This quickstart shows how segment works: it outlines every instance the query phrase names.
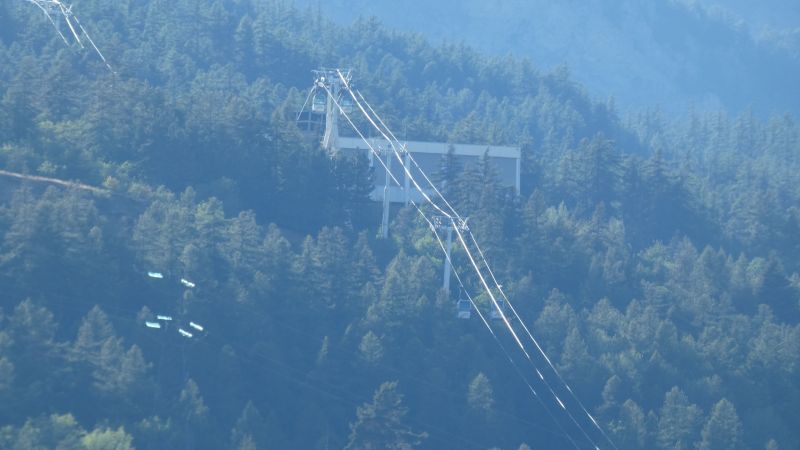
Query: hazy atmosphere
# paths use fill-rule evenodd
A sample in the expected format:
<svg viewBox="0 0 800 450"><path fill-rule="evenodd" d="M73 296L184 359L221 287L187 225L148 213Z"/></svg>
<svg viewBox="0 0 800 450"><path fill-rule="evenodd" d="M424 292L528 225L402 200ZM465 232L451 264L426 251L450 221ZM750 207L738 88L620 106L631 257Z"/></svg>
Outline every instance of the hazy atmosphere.
<svg viewBox="0 0 800 450"><path fill-rule="evenodd" d="M1 0L0 5L0 449L218 449L767 450L800 449L800 77L800 3L781 0L529 1L201 0Z"/></svg>

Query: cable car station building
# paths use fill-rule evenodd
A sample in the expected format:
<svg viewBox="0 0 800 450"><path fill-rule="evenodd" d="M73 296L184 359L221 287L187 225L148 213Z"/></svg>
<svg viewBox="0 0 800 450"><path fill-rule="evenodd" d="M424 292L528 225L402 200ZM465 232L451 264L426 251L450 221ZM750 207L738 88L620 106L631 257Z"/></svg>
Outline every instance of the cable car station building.
<svg viewBox="0 0 800 450"><path fill-rule="evenodd" d="M407 141L401 143L402 149L392 148L390 143L383 138L366 138L367 142L359 137L340 135L339 120L350 121L340 116L358 112L348 95L343 95L341 83L337 71L323 69L315 71L319 86L324 85L324 91L314 88L310 112L301 111L298 117L298 125L310 132L314 129L320 131L324 130L321 145L332 155L348 157L362 156L368 159L373 171L374 187L370 195L373 200L387 203L407 203L411 200L418 202L424 199L411 182L411 178L420 181L425 179L420 170L431 180L441 169L443 160L451 149L456 163L462 170L480 163L481 158L486 155L503 187L513 187L516 192L520 193L520 147L458 143ZM402 150L403 164L395 157L394 150ZM392 177L388 176L384 165L389 168ZM426 189L426 195L434 194ZM373 150L378 152L379 156L374 155ZM410 177L403 165L410 171ZM375 161L379 157L384 162ZM419 168L412 162L412 158Z"/></svg>
<svg viewBox="0 0 800 450"><path fill-rule="evenodd" d="M418 168L408 160L410 155L430 179L440 172L443 160L452 147L455 163L463 169L478 164L484 155L488 156L500 183L504 187L513 187L518 194L520 187L520 147L502 146L492 146L472 144L451 144L440 142L404 141L403 145L406 152L404 162L412 177L417 180L425 180ZM369 138L370 144L373 149L380 151L384 164L389 167L394 178L403 185L398 186L391 178L386 176L386 169L377 161L375 156L361 138L340 136L336 140L337 150L342 156L349 157L362 156L368 159L373 170L374 188L370 197L376 201L382 201L387 180L389 184L387 195L390 203L406 203L410 200L417 202L423 201L422 195L414 188L407 173L393 154L389 142L383 139ZM425 192L432 196L434 192Z"/></svg>
<svg viewBox="0 0 800 450"><path fill-rule="evenodd" d="M372 170L373 189L370 194L372 200L382 202L381 237L387 238L391 203L423 203L425 196L434 197L435 175L440 173L446 158L452 157L456 166L465 169L481 164L484 157L488 161L502 186L520 193L520 173L521 151L519 147L437 142L409 141L400 142L392 133L362 96L353 92L350 86L350 72L337 69L321 69L315 71L315 83L297 117L298 128L305 129L308 136L316 136L324 128L321 145L333 157L362 157L367 159ZM447 245L442 289L449 290L450 259L449 258L453 228L465 226L466 221L458 217L460 225L454 220L443 227L447 229ZM382 137L367 137L355 127L351 113L362 113ZM464 319L470 318L470 302L461 298L458 302L458 317ZM358 137L342 135L339 128L340 118L349 124ZM306 112L305 107L311 98L311 110ZM431 226L440 228L435 217ZM494 320L501 316L490 315Z"/></svg>

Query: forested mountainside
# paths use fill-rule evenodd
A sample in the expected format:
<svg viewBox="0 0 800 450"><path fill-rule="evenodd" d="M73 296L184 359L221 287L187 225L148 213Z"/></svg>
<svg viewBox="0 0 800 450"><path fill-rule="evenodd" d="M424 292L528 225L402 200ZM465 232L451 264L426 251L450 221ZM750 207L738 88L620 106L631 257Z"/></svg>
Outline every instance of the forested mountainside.
<svg viewBox="0 0 800 450"><path fill-rule="evenodd" d="M563 65L596 96L615 99L627 111L658 106L675 114L684 112L690 107L709 112L721 107L738 114L750 108L765 116L789 111L797 115L800 95L796 81L800 76L800 23L796 2L782 1L760 2L659 0L644 2L632 0L553 1L507 0L489 2L478 0L379 2L364 0L298 0L348 24L357 18L375 15L393 26L422 33L428 37L453 42L465 42L498 55L513 54L530 58L541 67L551 68Z"/></svg>
<svg viewBox="0 0 800 450"><path fill-rule="evenodd" d="M504 328L496 325L497 341L477 318L456 319L457 290L440 291L442 255L426 224L408 207L393 214L389 240L377 239L379 208L368 200L369 174L363 162L329 158L294 122L316 67L350 67L361 91L397 133L410 139L521 145L523 185L519 194L501 189L488 164L433 174L455 207L464 214L516 309L559 371L617 448L788 449L800 447L796 419L800 405L800 132L794 116L687 112L683 121L652 112L621 120L612 105L594 100L564 71L543 72L526 59L488 57L464 45L431 45L422 36L392 31L371 18L340 27L315 11L299 10L282 1L220 0L121 2L83 0L72 9L108 58L113 75L92 51L66 47L40 9L21 1L0 4L0 168L12 173L85 183L96 190L0 175L0 448L378 449L500 449L613 447L595 432L584 437L565 412L577 414L574 401L562 410L551 395L533 396L523 380L545 393L532 368L513 351L514 367L499 346L515 350ZM455 246L454 265L483 312L490 308L463 250ZM195 334L189 339L175 332L180 324Z"/></svg>
<svg viewBox="0 0 800 450"><path fill-rule="evenodd" d="M800 7L797 3L780 0L767 0L757 3L744 0L702 0L703 4L711 8L719 8L733 15L740 20L744 21L752 30L762 31L773 28L792 30L800 27Z"/></svg>

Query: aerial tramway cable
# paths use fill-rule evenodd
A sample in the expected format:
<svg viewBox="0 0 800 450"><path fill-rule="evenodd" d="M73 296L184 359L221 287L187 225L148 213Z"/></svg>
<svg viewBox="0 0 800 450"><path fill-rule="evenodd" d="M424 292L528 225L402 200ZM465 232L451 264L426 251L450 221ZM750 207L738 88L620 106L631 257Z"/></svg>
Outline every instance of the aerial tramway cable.
<svg viewBox="0 0 800 450"><path fill-rule="evenodd" d="M303 111L304 111L306 106L311 98L313 96L316 89L316 86L310 89L308 94L300 110L297 115L296 120L297 121L299 121L301 117Z"/></svg>
<svg viewBox="0 0 800 450"><path fill-rule="evenodd" d="M59 35L67 46L70 46L69 42L60 30L57 24L53 18L48 10L38 1L32 0L27 0L32 3L41 9L42 11L51 23Z"/></svg>
<svg viewBox="0 0 800 450"><path fill-rule="evenodd" d="M574 392L555 366L547 356L543 349L531 332L522 320L509 300L496 278L472 232L468 230L470 236L485 265L490 276L508 305L530 339L534 344L539 352L545 360L550 368L559 380L564 386L586 415L607 441L615 448L618 448L599 424L592 414L588 410L583 403Z"/></svg>
<svg viewBox="0 0 800 450"><path fill-rule="evenodd" d="M546 385L556 401L580 431L595 448L600 448L573 415L538 368L511 324L477 263L478 258L488 272L492 282L510 308L513 316L520 322L524 330L557 378L606 440L615 448L616 446L585 406L575 394L524 323L498 282L473 234L469 230L469 237L478 252L479 258L473 256L463 235L455 220L463 220L460 216L425 173L410 153L406 150L384 122L359 92L356 94L350 87L347 79L337 70L339 77L347 91L366 119L387 141L396 157L402 165L406 175L428 204L452 221L460 241L474 269L500 317L525 356L533 366L540 379ZM438 206L420 186L402 159L401 152L405 153L431 188L442 200L450 212L448 213ZM340 105L334 100L338 109L374 153L374 150ZM432 225L417 204L411 201L425 219ZM441 239L434 229L439 245L444 249ZM470 297L471 302L481 316L482 320L486 321ZM390 174L397 185L401 184ZM485 322L492 333L496 337L490 326ZM373 114L368 114L367 109Z"/></svg>
<svg viewBox="0 0 800 450"><path fill-rule="evenodd" d="M101 59L105 65L112 74L115 73L110 65L91 37L82 25L76 16L73 16L76 22L86 38L94 49L97 54Z"/></svg>
<svg viewBox="0 0 800 450"><path fill-rule="evenodd" d="M61 31L57 23L52 17L51 12L56 12L60 13L70 30L75 41L80 48L84 49L85 47L81 38L81 34L86 38L96 53L111 73L115 75L115 72L89 34L72 11L72 5L67 5L59 0L25 0L35 5L43 12L55 29L60 37L69 48L70 42ZM73 24L71 19L75 19L74 20L81 32L79 33Z"/></svg>
<svg viewBox="0 0 800 450"><path fill-rule="evenodd" d="M569 433L566 432L536 391L524 375L508 351L499 339L491 325L473 299L469 294L457 270L453 269L459 285L464 291L471 304L478 314L481 320L489 331L491 335L524 383L564 435L576 449L580 448ZM370 150L374 155L378 156L378 160L395 183L400 186L399 180L389 171L387 166L380 158L379 154L368 140L364 138L363 134L355 125L352 120L325 85L322 86L331 97L334 104L355 131L366 144ZM438 244L452 264L450 257L445 250L444 244L433 223L417 203L413 200L409 200L434 233ZM559 404L569 415L573 422L593 444L595 448L598 448L591 439L567 410L563 403L558 397L537 369L536 371L540 378L546 385ZM512 329L512 333L530 362L530 357L521 342ZM356 101L363 113L363 107ZM507 325L508 319L502 316ZM445 214L438 206L437 210ZM418 186L417 190L422 190ZM448 215L452 221L454 219ZM430 201L430 197L426 197Z"/></svg>
<svg viewBox="0 0 800 450"><path fill-rule="evenodd" d="M608 442L616 449L616 446L584 405L563 378L522 320L495 277L477 241L471 231L467 230L472 242L479 254L481 261L488 271L495 286L511 309L512 313L518 320L529 337L554 373L593 424ZM461 219L461 217L425 173L410 153L409 159L432 189L445 204L452 213L455 218ZM387 139L386 132L394 139L400 143L385 123L364 98L360 92L356 92L359 98L350 90L350 94L356 102L362 101L384 129L385 133L379 129L371 119L370 121L381 133ZM504 314L489 287L484 284L498 312L519 344L516 334L504 316ZM562 401L554 392L553 394L559 404L566 410ZM528 359L531 359L526 350L520 346ZM544 378L537 367L537 373L544 382ZM462 240L464 247L470 257L471 255L466 247L466 243ZM475 270L480 274L480 269L475 265ZM345 79L341 77L345 83Z"/></svg>

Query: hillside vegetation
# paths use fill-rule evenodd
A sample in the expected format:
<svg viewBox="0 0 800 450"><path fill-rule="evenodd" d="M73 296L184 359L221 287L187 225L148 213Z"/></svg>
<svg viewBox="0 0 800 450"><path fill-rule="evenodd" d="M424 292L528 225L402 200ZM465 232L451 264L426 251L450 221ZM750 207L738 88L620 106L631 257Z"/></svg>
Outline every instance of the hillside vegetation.
<svg viewBox="0 0 800 450"><path fill-rule="evenodd" d="M596 96L615 99L624 111L635 111L657 106L674 114L682 114L690 107L704 111L712 111L721 107L738 114L750 108L764 116L788 111L797 114L800 95L796 81L800 74L800 15L795 2L780 0L764 2L746 2L730 0L655 0L650 2L609 0L574 1L504 0L489 2L478 0L379 2L364 0L298 0L348 24L357 18L375 15L388 24L448 42L465 42L497 55L511 54L530 58L540 66L548 68L565 67Z"/></svg>
<svg viewBox="0 0 800 450"><path fill-rule="evenodd" d="M687 112L680 122L652 112L621 120L610 103L595 101L565 70L542 71L526 59L488 57L465 45L433 45L419 35L396 32L369 18L345 27L280 1L216 0L121 2L83 0L73 8L117 73L111 74L93 52L67 48L39 10L25 1L0 4L0 170L82 183L106 190L97 192L2 176L0 186L0 448L383 449L505 449L590 447L551 397L534 398L497 343L514 350L502 327L497 342L478 319L457 320L454 302L460 293L440 291L442 255L426 224L409 208L395 212L388 241L376 238L380 211L367 198L371 180L363 162L333 159L296 128L294 118L312 81L310 70L323 66L353 68L358 87L398 134L410 139L521 145L523 186L519 195L501 188L488 164L433 174L468 221L515 306L560 372L618 448L787 449L800 447L796 425L800 396L800 133L794 116ZM490 309L463 251L454 249L455 267L483 310ZM174 327L192 320L205 328L189 340L178 335ZM160 314L172 316L176 324L159 330L144 326ZM531 366L519 364L528 380L537 381Z"/></svg>

